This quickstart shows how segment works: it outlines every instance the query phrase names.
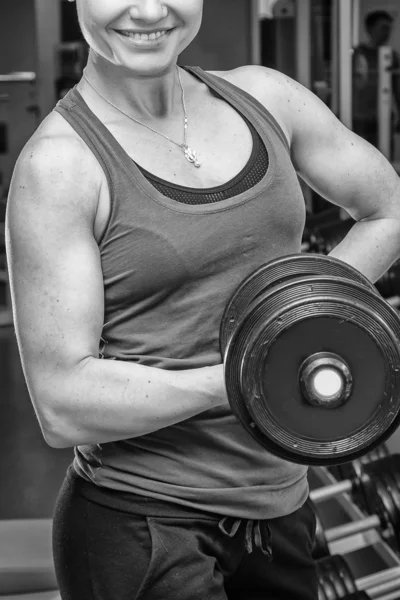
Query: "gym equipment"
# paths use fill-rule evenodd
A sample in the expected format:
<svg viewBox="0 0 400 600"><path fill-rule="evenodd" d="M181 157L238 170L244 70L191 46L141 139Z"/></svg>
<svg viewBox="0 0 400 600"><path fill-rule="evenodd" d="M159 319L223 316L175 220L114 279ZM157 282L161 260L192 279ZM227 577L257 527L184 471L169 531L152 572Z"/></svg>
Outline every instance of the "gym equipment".
<svg viewBox="0 0 400 600"><path fill-rule="evenodd" d="M319 600L329 600L344 599L349 597L362 598L369 598L373 599L378 598L384 600L384 594L390 594L394 592L400 595L400 577L398 568L378 572L362 580L356 581L353 576L345 559L339 555L333 555L317 561L317 569L319 589ZM397 596L387 596L385 598L394 598Z"/></svg>
<svg viewBox="0 0 400 600"><path fill-rule="evenodd" d="M388 450L383 447L379 447L378 451L382 456L382 460L371 460L368 462L367 457L362 457L350 463L333 467L329 469L338 480L348 477L344 481L340 481L337 485L344 491L343 487L347 486L346 492L352 490L352 499L360 508L366 512L371 512L371 508L366 491L368 489L363 482L370 477L374 478L379 477L384 473L386 477L391 477L396 488L400 490L400 464L399 462L400 456L396 454L390 455L383 455ZM352 489L349 485L351 481L354 485Z"/></svg>
<svg viewBox="0 0 400 600"><path fill-rule="evenodd" d="M334 497L338 495L340 485L327 486L327 493L323 487L320 491L312 492L310 496L316 516L317 524L313 553L314 558L320 558L330 554L328 544L346 537L374 529L384 532L387 538L394 541L396 547L400 550L400 455L392 455L364 465L363 471L358 473L357 479L344 482L349 486L354 498L358 496L362 498L363 509L371 516L324 531L315 502Z"/></svg>
<svg viewBox="0 0 400 600"><path fill-rule="evenodd" d="M316 489L311 491L310 496L311 500L315 503L334 498L344 493L352 493L353 499L359 499L363 490L370 480L370 475L364 467L372 463L377 463L377 469L381 468L385 470L394 468L394 462L398 458L392 458L392 463L389 468L387 461L381 459L386 459L390 456L398 457L395 455L390 455L386 444L382 444L372 451L351 462L329 468L329 470L339 481L336 483ZM364 502L362 508L366 508Z"/></svg>
<svg viewBox="0 0 400 600"><path fill-rule="evenodd" d="M398 261L392 265L392 266L379 280L376 284L376 286L381 295L386 298L400 295L400 261Z"/></svg>
<svg viewBox="0 0 400 600"><path fill-rule="evenodd" d="M373 450L351 462L329 467L329 471L339 480L353 479L359 477L364 465L386 457L390 456L389 450L386 444L381 444Z"/></svg>
<svg viewBox="0 0 400 600"><path fill-rule="evenodd" d="M248 432L267 450L291 462L309 465L335 465L355 459L386 440L398 426L400 407L400 315L382 299L370 282L356 270L339 260L321 255L292 255L269 262L253 273L239 286L227 306L222 319L220 337L225 369L225 382L232 411Z"/></svg>

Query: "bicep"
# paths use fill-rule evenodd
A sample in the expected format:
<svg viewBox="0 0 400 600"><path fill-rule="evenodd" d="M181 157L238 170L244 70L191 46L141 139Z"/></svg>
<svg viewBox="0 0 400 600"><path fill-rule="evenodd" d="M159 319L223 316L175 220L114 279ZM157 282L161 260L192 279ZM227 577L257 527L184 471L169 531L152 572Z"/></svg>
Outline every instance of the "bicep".
<svg viewBox="0 0 400 600"><path fill-rule="evenodd" d="M8 261L16 331L25 375L34 403L40 404L42 395L48 396L46 387L90 356L97 356L103 320L103 283L98 248L93 235L93 213L95 186L85 170L85 163L66 155L65 150L50 149L47 144L47 149L38 147L24 152L16 166L9 196L6 227ZM47 407L36 406L43 417Z"/></svg>
<svg viewBox="0 0 400 600"><path fill-rule="evenodd" d="M378 150L345 127L319 99L307 90L298 85L298 97L293 100L295 109L287 118L291 120L292 140L292 161L298 173L312 188L329 201L344 208L357 220L374 216L399 216L399 178L390 164Z"/></svg>

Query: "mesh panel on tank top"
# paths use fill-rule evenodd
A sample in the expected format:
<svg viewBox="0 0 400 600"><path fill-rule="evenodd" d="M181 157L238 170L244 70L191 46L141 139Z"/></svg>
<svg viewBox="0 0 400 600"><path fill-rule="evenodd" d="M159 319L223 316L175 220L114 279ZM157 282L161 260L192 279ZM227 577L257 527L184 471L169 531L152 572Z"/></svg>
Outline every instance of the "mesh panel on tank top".
<svg viewBox="0 0 400 600"><path fill-rule="evenodd" d="M237 176L225 184L211 188L194 188L173 184L154 175L137 165L143 174L160 193L176 201L187 204L205 204L218 202L238 195L250 189L262 180L267 172L269 165L269 158L267 150L263 141L257 131L249 121L245 119L251 131L253 140L253 148L249 161Z"/></svg>

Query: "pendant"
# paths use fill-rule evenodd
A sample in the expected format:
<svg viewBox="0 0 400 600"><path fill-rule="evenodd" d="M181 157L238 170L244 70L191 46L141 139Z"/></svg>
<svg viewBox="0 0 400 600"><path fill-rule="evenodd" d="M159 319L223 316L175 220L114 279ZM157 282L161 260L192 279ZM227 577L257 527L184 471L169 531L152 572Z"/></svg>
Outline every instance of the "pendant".
<svg viewBox="0 0 400 600"><path fill-rule="evenodd" d="M182 148L184 152L185 158L197 168L201 167L201 163L198 161L197 152L193 150L186 145L182 145Z"/></svg>

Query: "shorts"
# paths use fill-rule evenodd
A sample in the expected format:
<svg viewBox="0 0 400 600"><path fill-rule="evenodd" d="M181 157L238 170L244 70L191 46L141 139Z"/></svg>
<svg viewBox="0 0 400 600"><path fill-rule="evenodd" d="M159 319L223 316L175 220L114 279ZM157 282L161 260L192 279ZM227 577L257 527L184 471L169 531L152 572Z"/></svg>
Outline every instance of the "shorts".
<svg viewBox="0 0 400 600"><path fill-rule="evenodd" d="M311 557L316 525L315 516L309 501L292 514L271 520L253 521L217 515L154 499L100 488L78 476L71 466L60 491L55 508L53 526L53 551L56 573L62 600L314 600L319 600L315 560Z"/></svg>

